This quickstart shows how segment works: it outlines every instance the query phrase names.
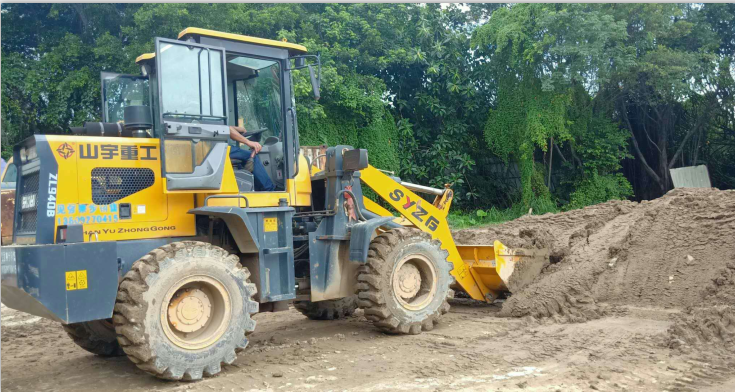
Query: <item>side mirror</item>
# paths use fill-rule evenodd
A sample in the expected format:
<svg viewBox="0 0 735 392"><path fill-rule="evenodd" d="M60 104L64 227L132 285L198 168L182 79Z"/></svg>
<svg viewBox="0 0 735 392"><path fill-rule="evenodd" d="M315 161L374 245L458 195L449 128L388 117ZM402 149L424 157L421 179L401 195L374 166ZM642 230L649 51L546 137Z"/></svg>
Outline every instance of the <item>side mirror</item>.
<svg viewBox="0 0 735 392"><path fill-rule="evenodd" d="M294 67L288 70L297 70L305 68L309 69L310 78L315 99L318 100L320 99L320 95L321 69L321 62L320 55L318 52L317 55L306 55L294 57L290 58L294 60ZM316 61L316 66L318 67L318 71L315 76L313 65L306 65L306 57L313 57Z"/></svg>
<svg viewBox="0 0 735 392"><path fill-rule="evenodd" d="M315 99L318 100L320 99L320 87L319 82L315 75L312 65L308 65L309 72L312 86Z"/></svg>

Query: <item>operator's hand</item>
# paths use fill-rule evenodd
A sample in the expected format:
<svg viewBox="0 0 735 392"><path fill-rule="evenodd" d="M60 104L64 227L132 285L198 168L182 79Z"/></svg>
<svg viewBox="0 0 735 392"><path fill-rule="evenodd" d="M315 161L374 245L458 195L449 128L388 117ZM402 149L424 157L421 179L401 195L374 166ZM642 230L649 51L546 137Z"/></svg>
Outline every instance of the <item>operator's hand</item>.
<svg viewBox="0 0 735 392"><path fill-rule="evenodd" d="M248 140L249 143L246 143L250 148L253 152L252 156L256 155L261 151L262 147L263 146L259 143Z"/></svg>

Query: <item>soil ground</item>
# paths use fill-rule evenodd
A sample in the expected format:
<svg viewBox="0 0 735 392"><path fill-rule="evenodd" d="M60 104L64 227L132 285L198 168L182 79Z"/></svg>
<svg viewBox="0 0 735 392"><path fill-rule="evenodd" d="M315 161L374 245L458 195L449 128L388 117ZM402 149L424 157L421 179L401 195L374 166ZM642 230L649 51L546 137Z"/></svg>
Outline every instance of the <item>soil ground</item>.
<svg viewBox="0 0 735 392"><path fill-rule="evenodd" d="M160 381L139 370L126 358L101 358L88 353L75 345L56 323L2 307L2 389L8 391L255 391L345 390L350 391L443 390L494 391L637 391L692 390L722 392L735 390L734 358L730 356L702 352L682 353L667 347L667 330L671 325L671 309L619 307L610 316L581 323L539 323L521 319L496 317L501 306L479 304L469 300L455 299L449 314L433 331L414 336L389 336L376 331L359 312L344 321L310 321L293 309L277 313L263 313L256 316L258 324L251 346L218 376L194 383Z"/></svg>
<svg viewBox="0 0 735 392"><path fill-rule="evenodd" d="M2 307L2 388L8 391L279 391L325 390L368 391L458 390L477 391L735 391L735 192L711 190L674 190L661 199L640 203L615 201L561 214L524 217L502 225L455 232L456 241L466 244L491 244L497 238L512 247L547 248L552 255L540 276L503 303L486 304L460 298L450 300L451 310L434 330L417 335L391 336L378 332L359 311L347 319L336 321L310 321L292 308L284 312L255 314L257 325L250 346L217 376L193 383L160 381L137 369L127 358L99 358L77 347L56 323Z"/></svg>

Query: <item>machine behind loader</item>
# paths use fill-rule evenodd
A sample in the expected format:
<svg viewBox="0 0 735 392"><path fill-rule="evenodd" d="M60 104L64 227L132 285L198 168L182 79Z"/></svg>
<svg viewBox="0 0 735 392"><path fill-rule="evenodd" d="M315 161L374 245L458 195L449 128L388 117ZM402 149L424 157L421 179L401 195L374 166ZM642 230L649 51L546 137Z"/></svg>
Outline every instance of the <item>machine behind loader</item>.
<svg viewBox="0 0 735 392"><path fill-rule="evenodd" d="M2 302L12 308L60 322L76 344L97 355L126 355L140 368L160 378L194 380L219 373L222 363L232 363L255 329L254 313L287 309L289 303L311 319L333 319L351 315L358 307L378 328L389 333L418 333L432 328L448 310L447 294L454 283L475 300L489 301L534 279L548 255L542 250L507 249L497 241L493 246L455 246L446 218L453 198L451 188L437 189L404 182L369 165L367 151L345 146L328 147L310 163L300 152L291 72L307 68L318 97L319 59L300 45L189 27L176 40L156 38L156 52L138 57L142 75L102 74L102 121L71 129L75 135L34 135L13 149L18 172L11 245L2 247ZM268 192L254 191L253 175L241 161L229 160L229 126L246 127L246 136L263 144L258 157L276 189ZM374 190L400 217L363 195L362 184ZM435 196L432 203L418 196L416 192Z"/></svg>

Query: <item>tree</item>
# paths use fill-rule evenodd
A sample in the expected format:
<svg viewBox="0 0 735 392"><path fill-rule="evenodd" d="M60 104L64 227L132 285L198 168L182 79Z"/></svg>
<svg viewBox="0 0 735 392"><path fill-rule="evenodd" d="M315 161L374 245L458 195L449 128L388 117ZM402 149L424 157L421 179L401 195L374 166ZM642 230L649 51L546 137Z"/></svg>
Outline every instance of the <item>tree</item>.
<svg viewBox="0 0 735 392"><path fill-rule="evenodd" d="M577 185L584 184L588 189L591 185L604 183L605 197L622 198L629 196L629 184L614 173L620 167L618 162L626 155L622 152L626 143L609 119L609 114L593 101L589 94L598 91L601 85L609 80L616 65L630 63L631 52L618 46L625 36L624 25L615 21L595 5L581 4L520 4L497 10L488 22L475 31L472 42L480 54L489 58L490 73L500 79L496 101L489 114L485 129L486 141L493 152L507 160L511 156L521 168L522 202L529 206L534 198L549 194L540 180L535 163L537 149L553 154L549 147L555 145L561 159L567 160L558 145L565 145L571 160L567 163L574 168L568 181ZM594 144L593 137L604 140L604 144ZM618 184L617 191L609 189L611 184ZM592 197L594 202L605 201ZM607 178L614 175L614 182Z"/></svg>
<svg viewBox="0 0 735 392"><path fill-rule="evenodd" d="M139 73L133 59L154 49L155 36L174 38L184 28L193 26L300 43L322 56L322 99L313 101L308 73L299 70L294 76L301 144L346 144L369 149L371 164L395 172L404 179L437 187L452 183L458 208L485 208L544 200L576 207L609 199L631 197L631 182L637 198L655 198L670 187L668 168L706 162L716 186L735 187L734 85L735 5L731 4L471 4L467 6L427 4L216 4L2 4L2 156L9 156L13 144L34 133L67 133L69 127L100 119L99 72ZM486 174L499 158L522 167L522 188L503 187L504 181Z"/></svg>
<svg viewBox="0 0 735 392"><path fill-rule="evenodd" d="M533 84L525 82L531 78L539 80L544 91L553 91L562 95L572 94L576 86L583 86L593 98L593 106L606 108L593 114L620 124L630 137L631 152L635 159L624 164L628 178L633 178L637 196L647 198L659 196L670 188L669 169L683 164L682 153L703 139L697 136L709 125L714 114L729 107L727 96L720 87L727 75L716 76L721 65L728 67L723 54L732 42L732 34L724 31L732 24L731 8L717 6L717 11L698 5L678 4L519 4L496 11L488 22L475 31L473 43L502 67L494 73L517 79L519 84L515 89L531 91ZM683 133L677 131L684 115L688 116L690 127ZM724 13L726 22L713 24L712 12ZM573 142L568 145L574 158L574 146L580 143ZM689 101L703 101L704 105L690 105Z"/></svg>

